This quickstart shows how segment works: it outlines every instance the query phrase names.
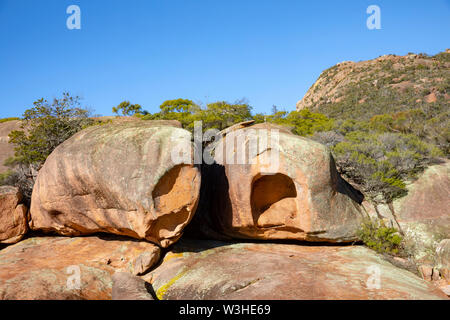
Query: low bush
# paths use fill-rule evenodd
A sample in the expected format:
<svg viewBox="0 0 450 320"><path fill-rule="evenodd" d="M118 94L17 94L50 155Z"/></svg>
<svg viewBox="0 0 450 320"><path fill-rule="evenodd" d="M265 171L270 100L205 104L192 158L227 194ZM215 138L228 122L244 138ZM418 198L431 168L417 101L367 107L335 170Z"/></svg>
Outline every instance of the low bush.
<svg viewBox="0 0 450 320"><path fill-rule="evenodd" d="M414 179L419 172L438 159L442 154L438 148L421 140L417 136L398 133L387 132L383 133L362 131L354 131L346 134L344 140L334 145L332 149L339 171L358 185L361 191L372 201L378 203L388 203L406 194L405 182Z"/></svg>
<svg viewBox="0 0 450 320"><path fill-rule="evenodd" d="M14 178L13 180L14 175L14 171L10 170L6 171L8 172L0 173L0 186L7 185L14 185Z"/></svg>
<svg viewBox="0 0 450 320"><path fill-rule="evenodd" d="M266 116L258 115L256 122L269 122L290 127L293 133L299 135L304 136L308 136L312 135L317 132L329 131L334 128L334 120L329 118L321 113L314 113L307 109L305 109L298 111L293 111L289 113L285 111L278 111L271 115Z"/></svg>
<svg viewBox="0 0 450 320"><path fill-rule="evenodd" d="M362 242L363 241L366 246L380 253L384 253L394 255L398 255L400 254L403 237L399 233L399 231L395 228L386 226L383 220L378 220L367 217L363 222L358 232L358 236Z"/></svg>

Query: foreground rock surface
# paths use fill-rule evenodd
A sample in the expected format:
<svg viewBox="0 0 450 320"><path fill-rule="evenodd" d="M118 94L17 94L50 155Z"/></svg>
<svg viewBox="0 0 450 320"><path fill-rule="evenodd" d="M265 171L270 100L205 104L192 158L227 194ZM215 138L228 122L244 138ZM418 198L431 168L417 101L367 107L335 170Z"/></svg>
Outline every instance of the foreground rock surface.
<svg viewBox="0 0 450 320"><path fill-rule="evenodd" d="M173 243L181 236L183 229L190 221L197 205L200 187L200 174L197 168L189 164L175 164L172 160L171 153L174 145L183 150L191 150L191 136L188 131L156 121L126 121L91 127L80 132L63 143L50 155L39 173L32 196L30 228L72 236L103 232L129 236L134 238L145 239L165 247Z"/></svg>
<svg viewBox="0 0 450 320"><path fill-rule="evenodd" d="M16 300L31 299L49 299L53 300L68 299L87 299L92 300L112 298L112 275L117 271L135 273L136 263L139 257L155 250L156 245L143 241L125 240L112 236L106 235L102 238L96 237L80 237L76 238L60 237L40 237L30 238L8 247L0 251L0 299Z"/></svg>
<svg viewBox="0 0 450 320"><path fill-rule="evenodd" d="M146 282L140 278L129 273L125 272L118 272L113 275L112 279L113 283L112 290L112 300L153 300L153 298L146 288Z"/></svg>
<svg viewBox="0 0 450 320"><path fill-rule="evenodd" d="M18 188L10 186L2 186L0 189L0 243L8 244L15 243L21 240L27 231L28 230L27 223L27 207L21 203L22 199L22 195Z"/></svg>
<svg viewBox="0 0 450 320"><path fill-rule="evenodd" d="M226 131L225 136L218 142L214 149L215 164L202 167L204 183L207 187L202 190L202 197L207 205L202 203L195 218L193 227L199 226L200 231L217 239L208 229L231 238L264 239L289 239L313 241L348 242L356 239L356 233L362 217L358 201L362 201L362 195L341 178L337 172L333 159L328 149L320 143L292 134L285 128L267 124L260 124L249 127ZM261 146L264 138L268 136L266 146L259 149L257 153L252 153L250 143L258 138ZM279 139L274 138L279 131Z"/></svg>
<svg viewBox="0 0 450 320"><path fill-rule="evenodd" d="M151 282L158 298L167 300L174 299L302 299L446 299L446 295L434 286L410 272L394 266L369 249L359 246L334 247L330 246L305 246L282 244L254 244L248 243L230 244L214 241L197 242L181 239L165 257L161 265L143 277L146 281ZM376 283L369 280L375 269L380 271L379 289ZM367 286L371 284L375 286L371 289Z"/></svg>

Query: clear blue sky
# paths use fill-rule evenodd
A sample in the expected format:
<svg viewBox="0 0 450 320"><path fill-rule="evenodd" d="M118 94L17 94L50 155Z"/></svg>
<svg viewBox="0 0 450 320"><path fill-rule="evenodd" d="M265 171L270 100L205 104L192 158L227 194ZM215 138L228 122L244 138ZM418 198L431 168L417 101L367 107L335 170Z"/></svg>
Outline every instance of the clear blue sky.
<svg viewBox="0 0 450 320"><path fill-rule="evenodd" d="M291 111L324 69L344 60L361 61L392 53L402 55L410 52L435 54L450 47L450 0L407 1L403 0L314 1L262 0L107 0L0 0L0 117L19 116L39 97L51 98L60 96L63 91L82 96L84 104L94 109L97 114L110 115L112 107L125 100L140 104L150 112L156 112L164 99L187 98L202 103L223 100L233 101L246 97L256 112L270 112L271 105ZM66 9L71 3L81 7L81 30L68 30L66 26ZM381 30L369 30L366 26L366 7L376 3L381 9Z"/></svg>

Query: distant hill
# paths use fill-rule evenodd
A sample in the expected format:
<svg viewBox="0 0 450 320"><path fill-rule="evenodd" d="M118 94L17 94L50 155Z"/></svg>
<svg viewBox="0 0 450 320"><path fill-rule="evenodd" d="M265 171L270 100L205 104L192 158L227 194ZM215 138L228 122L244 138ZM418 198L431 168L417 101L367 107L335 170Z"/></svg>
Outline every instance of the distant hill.
<svg viewBox="0 0 450 320"><path fill-rule="evenodd" d="M0 121L0 174L7 172L9 168L4 165L5 160L10 157L14 156L14 145L10 144L8 135L11 131L15 130L19 130L21 125L21 121L17 120L13 120L9 121Z"/></svg>
<svg viewBox="0 0 450 320"><path fill-rule="evenodd" d="M319 112L336 119L347 119L368 120L375 115L381 114L392 113L414 109L420 109L425 112L440 113L449 109L450 95L450 50L449 49L434 56L428 56L424 54L409 54L405 56L385 55L372 60L357 62L342 62L324 71L304 96L302 100L297 103L297 110L307 108L312 111Z"/></svg>

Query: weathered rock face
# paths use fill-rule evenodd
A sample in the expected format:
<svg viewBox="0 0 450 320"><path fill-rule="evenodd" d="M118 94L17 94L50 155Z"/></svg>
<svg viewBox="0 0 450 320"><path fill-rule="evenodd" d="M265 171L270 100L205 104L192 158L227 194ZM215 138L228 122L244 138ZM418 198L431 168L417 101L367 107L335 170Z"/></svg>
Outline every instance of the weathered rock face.
<svg viewBox="0 0 450 320"><path fill-rule="evenodd" d="M436 250L438 266L439 267L443 269L447 269L446 274L446 278L450 283L450 239L443 239L438 245Z"/></svg>
<svg viewBox="0 0 450 320"><path fill-rule="evenodd" d="M437 246L441 240L450 238L450 160L442 164L429 167L424 171L416 181L407 186L408 192L406 196L394 201L391 207L384 205L378 205L378 215L374 207L368 203L364 203L367 210L373 216L379 216L387 220L391 220L393 225L398 227L396 220L398 221L399 226L404 232L406 241L413 246L412 250L416 260L422 263L432 263L433 258L433 254L436 250Z"/></svg>
<svg viewBox="0 0 450 320"><path fill-rule="evenodd" d="M186 299L190 300L205 299L243 299L247 300L310 299L446 299L445 294L431 284L410 272L396 267L383 259L371 250L361 246L304 246L280 244L253 244L249 243L231 244L215 241L194 242L181 239L165 257L161 265L142 278L151 283L159 299ZM380 274L379 282L375 277Z"/></svg>
<svg viewBox="0 0 450 320"><path fill-rule="evenodd" d="M398 200L395 204L395 211L398 216L400 222L413 222L429 220L444 219L450 222L450 160L443 164L429 167L420 177L420 178L408 187L408 195Z"/></svg>
<svg viewBox="0 0 450 320"><path fill-rule="evenodd" d="M21 203L22 199L22 196L18 188L9 186L2 186L0 189L0 243L11 244L20 241L28 230L27 223L27 214L28 210L26 206Z"/></svg>
<svg viewBox="0 0 450 320"><path fill-rule="evenodd" d="M444 293L450 296L450 239L444 239L437 245L436 252L436 265L432 272L435 274L434 280L432 276L432 278Z"/></svg>
<svg viewBox="0 0 450 320"><path fill-rule="evenodd" d="M0 124L0 173L7 172L9 168L4 165L5 160L13 156L14 156L14 145L9 143L9 139L8 135L14 130L19 130L21 125L21 121L17 120L8 121Z"/></svg>
<svg viewBox="0 0 450 320"><path fill-rule="evenodd" d="M338 175L333 158L325 146L311 140L294 135L286 131L279 131L279 141L268 139L267 147L261 149L252 156L250 145L252 130L263 134L263 130L279 129L278 127L262 124L230 132L216 144L214 151L215 165L203 166L202 171L204 183L207 187L202 190L202 200L209 201L206 205L202 203L190 229L197 227L200 231L216 238L221 234L234 238L265 239L293 239L297 240L338 242L355 240L355 233L360 224L361 214L358 201L362 201L361 194L355 190ZM246 154L245 158L253 161L242 160L241 154ZM279 149L279 157L275 154L274 148ZM227 153L229 147L231 152Z"/></svg>
<svg viewBox="0 0 450 320"><path fill-rule="evenodd" d="M90 127L78 133L56 148L54 152L50 155L39 173L32 195L30 227L35 230L58 233L64 235L85 235L100 232L112 233L147 240L165 247L173 243L181 236L183 228L189 223L196 209L198 200L201 180L199 170L191 164L177 164L172 161L172 148L178 145L178 149L191 150L191 135L188 131L170 126L160 126L158 122L146 121L134 121Z"/></svg>
<svg viewBox="0 0 450 320"><path fill-rule="evenodd" d="M112 298L112 276L117 271L136 273L135 269L140 267L136 262L141 256L159 249L153 244L143 241L128 240L120 239L115 236L106 235L101 238L95 236L74 238L62 237L44 237L30 238L8 247L0 251L0 299L14 300L33 299L49 299L53 300L68 299L88 299L92 300Z"/></svg>

